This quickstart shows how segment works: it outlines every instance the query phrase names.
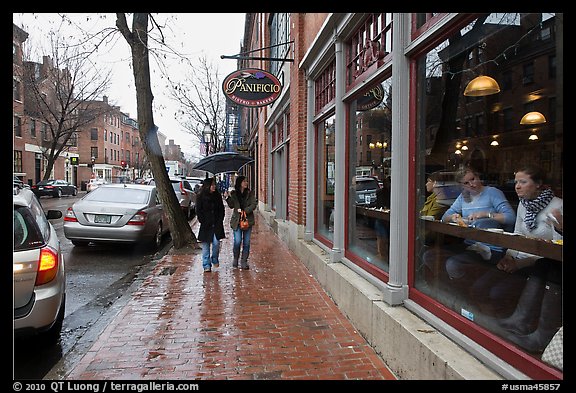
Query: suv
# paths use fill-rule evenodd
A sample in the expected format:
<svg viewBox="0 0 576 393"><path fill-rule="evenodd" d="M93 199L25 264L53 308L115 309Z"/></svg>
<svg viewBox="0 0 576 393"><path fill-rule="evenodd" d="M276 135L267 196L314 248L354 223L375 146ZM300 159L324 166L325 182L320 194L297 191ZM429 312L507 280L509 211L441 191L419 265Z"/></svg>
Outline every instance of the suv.
<svg viewBox="0 0 576 393"><path fill-rule="evenodd" d="M48 220L62 218L62 212L58 210L49 210L45 213L38 199L31 190L25 188L14 192L13 199L13 302L14 310L13 314L14 334L19 336L40 333L51 342L56 342L60 336L65 310L65 292L66 286L65 265L56 231Z"/></svg>
<svg viewBox="0 0 576 393"><path fill-rule="evenodd" d="M376 201L376 192L379 187L378 180L373 177L368 177L356 176L356 205L365 206L373 206Z"/></svg>
<svg viewBox="0 0 576 393"><path fill-rule="evenodd" d="M174 178L170 178L170 181L178 199L180 205L185 215L188 220L192 218L195 212L196 199L197 195L192 186L186 179ZM155 179L151 179L146 183L150 185L155 185Z"/></svg>

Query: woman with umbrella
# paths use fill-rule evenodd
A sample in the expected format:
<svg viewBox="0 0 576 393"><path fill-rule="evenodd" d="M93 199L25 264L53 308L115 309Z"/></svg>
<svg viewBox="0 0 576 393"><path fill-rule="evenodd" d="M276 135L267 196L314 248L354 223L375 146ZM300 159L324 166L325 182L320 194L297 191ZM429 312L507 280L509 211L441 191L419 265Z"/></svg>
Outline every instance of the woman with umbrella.
<svg viewBox="0 0 576 393"><path fill-rule="evenodd" d="M229 193L225 191L224 196L229 207L233 209L230 224L233 231L233 267L238 267L238 263L240 258L240 269L249 270L248 262L248 258L250 250L250 238L252 227L255 223L254 212L257 206L257 200L253 191L248 188L248 181L246 177L241 175L236 178L234 189ZM244 212L249 223L249 227L245 229L240 228L240 218ZM241 246L242 247L241 260L240 257Z"/></svg>
<svg viewBox="0 0 576 393"><path fill-rule="evenodd" d="M202 260L204 272L211 272L211 266L218 267L219 261L220 239L225 237L224 225L223 224L225 213L221 194L217 190L215 178L207 178L203 181L203 185L198 195L196 203L196 212L200 227L197 239L201 242L202 252Z"/></svg>

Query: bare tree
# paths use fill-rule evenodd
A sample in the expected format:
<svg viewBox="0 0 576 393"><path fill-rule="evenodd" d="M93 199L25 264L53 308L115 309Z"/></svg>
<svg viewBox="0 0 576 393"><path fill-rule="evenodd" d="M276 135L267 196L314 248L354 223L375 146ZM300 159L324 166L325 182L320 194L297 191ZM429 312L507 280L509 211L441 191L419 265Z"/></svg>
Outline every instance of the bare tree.
<svg viewBox="0 0 576 393"><path fill-rule="evenodd" d="M217 67L207 61L206 55L202 55L199 59L199 65L191 65L189 74L180 82L174 82L170 79L172 98L179 103L181 109L176 115L181 125L200 141L203 141L203 132L205 125L209 126L212 132L211 148L213 153L222 151L225 145L225 135L226 127L225 108L226 102L222 90Z"/></svg>
<svg viewBox="0 0 576 393"><path fill-rule="evenodd" d="M137 116L140 137L143 142L145 151L149 160L161 200L168 215L171 234L174 246L177 249L189 245L197 248L196 238L189 225L173 190L166 170L165 163L157 136L157 128L154 123L152 105L154 96L151 89L148 38L148 24L149 18L161 34L161 29L149 13L134 13L132 21L132 30L129 30L125 13L117 13L116 25L131 48L133 68L133 72L135 80L137 104Z"/></svg>
<svg viewBox="0 0 576 393"><path fill-rule="evenodd" d="M24 73L21 77L25 85L26 103L25 109L27 114L40 120L47 125L47 132L42 134L41 141L42 154L47 161L43 179L47 180L50 176L55 162L62 151L67 151L71 141L82 128L97 118L110 110L108 106L102 106L96 99L105 92L110 83L110 72L106 72L100 67L96 67L91 62L89 53L81 52L78 47L70 46L62 43L59 35L52 35L50 41L51 56L45 56L42 64L29 61L25 62Z"/></svg>

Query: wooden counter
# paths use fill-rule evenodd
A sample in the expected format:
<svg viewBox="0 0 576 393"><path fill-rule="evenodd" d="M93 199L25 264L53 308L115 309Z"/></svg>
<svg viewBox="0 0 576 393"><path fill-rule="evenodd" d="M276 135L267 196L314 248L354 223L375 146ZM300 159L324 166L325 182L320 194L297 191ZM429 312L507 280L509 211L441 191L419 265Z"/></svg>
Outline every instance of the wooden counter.
<svg viewBox="0 0 576 393"><path fill-rule="evenodd" d="M457 225L448 224L437 221L433 221L423 220L426 230L433 232L449 235L465 239L469 239L491 244L505 248L508 248L561 261L563 260L563 249L562 245L538 239L530 238L523 236L504 233L493 232L488 230L469 227L461 227Z"/></svg>
<svg viewBox="0 0 576 393"><path fill-rule="evenodd" d="M422 220L427 231L448 235L464 239L474 240L520 251L560 261L563 261L563 249L562 245L538 239L530 238L524 236L495 232L483 229L478 229L470 227L461 227L457 225L448 224L437 221ZM357 214L373 218L390 221L390 212L388 208L382 210L357 206L356 209Z"/></svg>

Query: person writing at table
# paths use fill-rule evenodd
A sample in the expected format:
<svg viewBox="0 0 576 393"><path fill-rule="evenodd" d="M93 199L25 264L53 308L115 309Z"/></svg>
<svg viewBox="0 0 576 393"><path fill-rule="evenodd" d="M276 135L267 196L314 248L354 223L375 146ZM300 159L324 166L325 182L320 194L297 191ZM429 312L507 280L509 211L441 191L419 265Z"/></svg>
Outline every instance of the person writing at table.
<svg viewBox="0 0 576 393"><path fill-rule="evenodd" d="M516 214L502 191L494 187L483 185L479 171L467 166L457 174L457 180L463 187L461 193L443 215L441 221L445 223L454 223L467 226L469 225L464 223L463 218L476 228L511 228L516 218ZM501 247L485 244L467 239L461 242L427 250L422 257L426 270L425 274L435 271L436 264L443 260L444 267L450 281L450 288L462 294L467 292L474 278L472 273L480 268L485 269L487 263L494 265L501 259L504 251Z"/></svg>
<svg viewBox="0 0 576 393"><path fill-rule="evenodd" d="M498 228L511 229L516 218L516 214L502 191L497 188L483 185L480 173L472 168L465 168L459 177L459 181L463 188L462 192L442 216L442 222L462 224L463 218L467 220L469 225L478 228ZM446 260L446 270L451 280L463 280L471 266L483 260L495 264L500 260L504 251L501 247L468 240L464 241L465 250L457 253Z"/></svg>
<svg viewBox="0 0 576 393"><path fill-rule="evenodd" d="M497 269L488 272L472 286L473 297L477 299L486 299L489 304L500 304L514 292L522 291L512 315L498 321L499 325L510 333L506 338L521 347L531 352L541 352L562 324L562 307L561 303L562 285L562 267L561 262L512 249L508 249L505 256L498 262ZM546 186L543 172L540 168L533 166L526 166L515 172L515 190L520 200L514 233L528 237L546 240L561 240L563 229L563 200L555 196L552 190ZM525 278L520 281L523 287L518 285L519 276Z"/></svg>
<svg viewBox="0 0 576 393"><path fill-rule="evenodd" d="M475 227L474 222L481 219L490 219L496 221L501 226L512 226L516 217L514 211L502 191L497 188L483 185L480 173L472 168L469 167L460 172L458 178L459 183L464 187L461 193L441 218L442 222L449 223L460 223L462 218L466 219L470 223Z"/></svg>

